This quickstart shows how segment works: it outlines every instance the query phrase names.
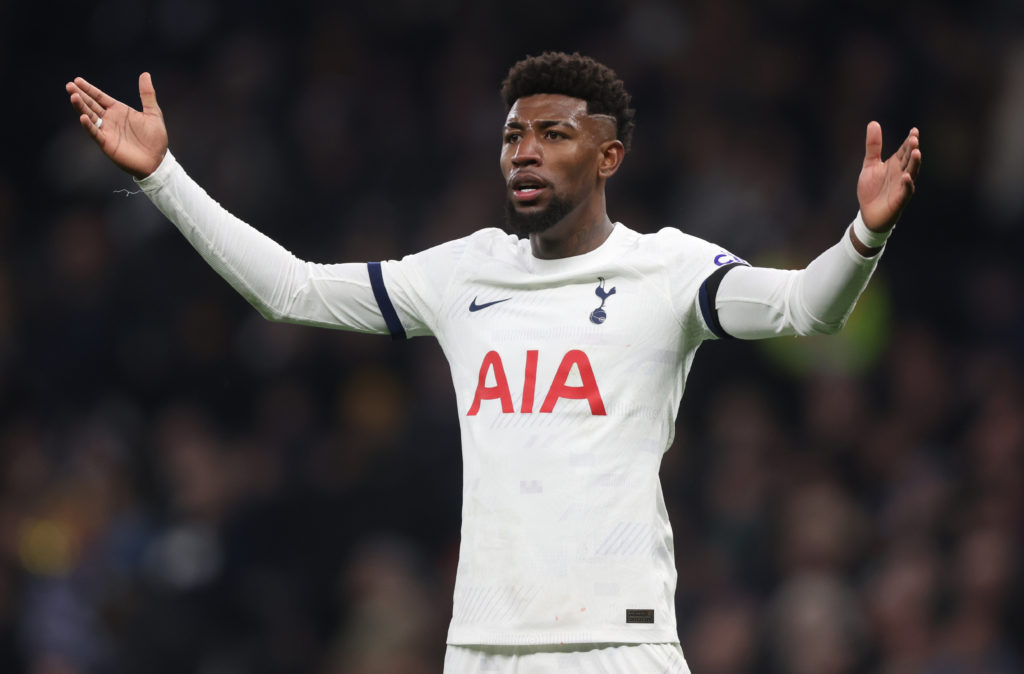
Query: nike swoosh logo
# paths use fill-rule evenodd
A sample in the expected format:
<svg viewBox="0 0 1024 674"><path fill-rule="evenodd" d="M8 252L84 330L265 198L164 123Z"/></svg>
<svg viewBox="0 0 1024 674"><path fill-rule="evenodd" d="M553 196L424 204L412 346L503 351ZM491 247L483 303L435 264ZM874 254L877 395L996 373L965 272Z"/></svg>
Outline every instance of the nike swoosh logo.
<svg viewBox="0 0 1024 674"><path fill-rule="evenodd" d="M481 310L499 303L507 301L512 298L507 298L499 300L489 302L481 304L476 304L476 298L474 298L469 307L469 312L475 312Z"/></svg>

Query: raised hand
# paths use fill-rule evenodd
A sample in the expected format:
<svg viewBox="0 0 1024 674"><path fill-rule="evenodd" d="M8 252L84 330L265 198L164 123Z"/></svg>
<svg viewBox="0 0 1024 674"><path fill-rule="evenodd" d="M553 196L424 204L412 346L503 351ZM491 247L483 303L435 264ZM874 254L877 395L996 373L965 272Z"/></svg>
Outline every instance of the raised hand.
<svg viewBox="0 0 1024 674"><path fill-rule="evenodd" d="M80 123L107 156L121 169L140 179L152 173L160 164L167 150L168 138L162 113L157 104L155 91L149 73L141 73L139 80L139 92L142 105L141 112L115 99L79 76L66 84L66 90L70 95L71 104L80 115Z"/></svg>
<svg viewBox="0 0 1024 674"><path fill-rule="evenodd" d="M919 147L919 132L917 128L912 129L898 150L886 161L881 161L882 139L881 125L873 121L867 126L865 158L856 189L864 224L873 231L884 232L894 227L900 214L914 193L916 179L920 169L922 157Z"/></svg>

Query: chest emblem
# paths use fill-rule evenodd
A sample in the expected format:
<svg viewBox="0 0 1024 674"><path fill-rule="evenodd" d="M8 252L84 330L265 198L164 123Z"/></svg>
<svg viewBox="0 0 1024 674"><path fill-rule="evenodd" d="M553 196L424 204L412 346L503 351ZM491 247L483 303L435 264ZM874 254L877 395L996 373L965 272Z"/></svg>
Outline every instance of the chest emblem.
<svg viewBox="0 0 1024 674"><path fill-rule="evenodd" d="M607 316L604 306L607 298L616 293L616 288L614 287L607 291L604 289L605 281L604 277L599 277L599 284L594 292L601 301L599 307L592 311L590 315L590 321L595 324L601 324L606 320Z"/></svg>

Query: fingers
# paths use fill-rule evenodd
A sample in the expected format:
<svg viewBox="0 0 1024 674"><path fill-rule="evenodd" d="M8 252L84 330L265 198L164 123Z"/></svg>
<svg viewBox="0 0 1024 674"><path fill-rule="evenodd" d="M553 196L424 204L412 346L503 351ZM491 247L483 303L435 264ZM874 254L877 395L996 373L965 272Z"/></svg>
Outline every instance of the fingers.
<svg viewBox="0 0 1024 674"><path fill-rule="evenodd" d="M73 107L79 114L79 120L81 125L98 144L103 145L103 132L100 125L102 123L103 113L107 110L93 97L98 94L115 103L117 102L107 96L81 78L77 78L72 82L66 82L65 89L70 95L70 101ZM85 90L87 86L91 93Z"/></svg>
<svg viewBox="0 0 1024 674"><path fill-rule="evenodd" d="M912 183L916 180L919 174L922 160L922 155L920 149L915 148L909 152L909 159L908 164L904 172L905 179L909 179Z"/></svg>
<svg viewBox="0 0 1024 674"><path fill-rule="evenodd" d="M881 161L882 139L882 132L880 123L873 121L868 124L866 132L864 166L876 164Z"/></svg>
<svg viewBox="0 0 1024 674"><path fill-rule="evenodd" d="M913 160L914 150L917 150L919 146L919 133L917 129L913 128L900 148L898 153L901 169L908 170ZM918 150L918 160L920 157L920 151Z"/></svg>
<svg viewBox="0 0 1024 674"><path fill-rule="evenodd" d="M97 127L93 120L87 114L82 114L79 119L81 125L97 143L102 143L101 138L102 133L101 128Z"/></svg>
<svg viewBox="0 0 1024 674"><path fill-rule="evenodd" d="M914 194L915 182L919 173L922 160L922 154L919 148L920 142L919 131L916 127L911 129L906 139L898 151L897 156L902 173L901 178L904 188L907 192L908 196Z"/></svg>
<svg viewBox="0 0 1024 674"><path fill-rule="evenodd" d="M80 91L76 89L72 89L73 85L69 85L68 90L72 91L70 100L74 108L81 114L89 117L92 123L96 123L98 119L102 117L103 110L96 102Z"/></svg>
<svg viewBox="0 0 1024 674"><path fill-rule="evenodd" d="M906 134L906 138L896 152L896 157L900 163L900 168L905 169L910 162L910 155L913 151L921 142L917 127L910 129L910 132Z"/></svg>
<svg viewBox="0 0 1024 674"><path fill-rule="evenodd" d="M903 186L905 195L905 199L909 199L915 193L916 189L916 185L913 179L908 174L904 174L903 179Z"/></svg>
<svg viewBox="0 0 1024 674"><path fill-rule="evenodd" d="M915 180L919 173L922 161L922 154L920 149L915 148L911 153L911 160L908 168L908 172Z"/></svg>
<svg viewBox="0 0 1024 674"><path fill-rule="evenodd" d="M108 95L98 88L91 84L82 77L76 77L73 82L79 89L90 97L100 105L103 110L117 103L116 99Z"/></svg>
<svg viewBox="0 0 1024 674"><path fill-rule="evenodd" d="M151 76L148 72L143 72L139 78L139 91L142 108L144 113L154 113L159 112L159 107L157 103L156 95Z"/></svg>

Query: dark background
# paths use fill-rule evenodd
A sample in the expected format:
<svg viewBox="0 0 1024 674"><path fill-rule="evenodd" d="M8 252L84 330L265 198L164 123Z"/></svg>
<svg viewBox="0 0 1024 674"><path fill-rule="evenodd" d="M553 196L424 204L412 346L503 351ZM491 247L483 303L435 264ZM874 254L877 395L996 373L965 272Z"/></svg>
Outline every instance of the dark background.
<svg viewBox="0 0 1024 674"><path fill-rule="evenodd" d="M888 155L912 125L920 127L924 161L917 192L848 328L839 337L704 345L696 361L661 477L675 530L680 638L695 674L1005 673L1021 671L1024 414L1022 275L1018 260L1024 221L1024 6L1018 0L963 2L662 1L565 3L378 0L368 3L112 0L90 3L20 3L0 2L0 498L0 673L370 674L440 672L458 547L461 492L458 416L443 355L431 339L391 343L390 339L266 323L215 274L80 130L62 85L78 74L137 107L137 74L151 71L177 158L215 198L304 258L325 262L389 259L501 222L502 188L497 163L503 109L497 87L514 60L547 49L580 50L614 67L633 94L638 126L632 153L608 189L610 216L644 232L675 225L759 264L800 267L837 239L857 210L855 191L867 121L881 121Z"/></svg>

